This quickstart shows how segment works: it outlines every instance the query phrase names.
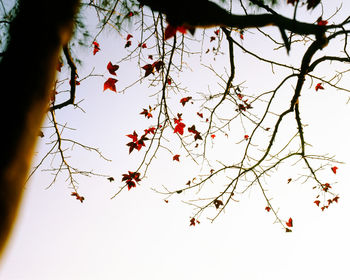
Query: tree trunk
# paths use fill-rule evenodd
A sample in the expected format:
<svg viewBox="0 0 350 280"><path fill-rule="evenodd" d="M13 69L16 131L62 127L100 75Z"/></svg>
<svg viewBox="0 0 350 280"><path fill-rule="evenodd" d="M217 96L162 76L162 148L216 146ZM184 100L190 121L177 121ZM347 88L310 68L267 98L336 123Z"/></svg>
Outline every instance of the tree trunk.
<svg viewBox="0 0 350 280"><path fill-rule="evenodd" d="M8 46L0 63L1 94L2 108L0 114L2 134L2 153L0 163L0 256L2 255L16 217L31 163L36 142L38 138L40 127L48 108L50 91L52 89L59 57L63 45L67 44L72 34L73 26L73 20L78 8L79 0L39 0L33 1L19 0L16 19L10 25Z"/></svg>

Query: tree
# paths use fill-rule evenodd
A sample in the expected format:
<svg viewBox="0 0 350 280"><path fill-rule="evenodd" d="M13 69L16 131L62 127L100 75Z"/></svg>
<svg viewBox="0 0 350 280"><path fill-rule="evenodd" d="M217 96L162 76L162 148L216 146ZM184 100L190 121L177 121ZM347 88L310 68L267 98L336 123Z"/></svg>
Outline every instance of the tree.
<svg viewBox="0 0 350 280"><path fill-rule="evenodd" d="M204 173L196 174L183 186L156 190L165 195L166 202L173 196L194 190L199 191L206 197L190 202L196 210L188 223L193 226L198 223L201 214L211 207L216 210L213 220L238 196L256 184L266 200L266 211L273 213L278 223L289 233L293 225L293 218L281 218L266 192L265 179L284 162L297 163L306 170L298 180L312 181L316 197L314 203L323 210L340 199L322 172L329 164L333 173L337 171L336 161L331 156L317 155L308 152L301 112L300 97L305 89L305 81L310 80L316 93L328 87L347 92L341 78L347 74L347 69L337 65L333 76L325 77L322 70L318 73L318 66L331 63L349 63L347 51L348 18L337 19L339 9L325 21L322 11L329 12L319 1L280 1L292 13L292 17L281 16L277 11L276 1L241 1L216 4L208 1L125 1L81 2L81 11L93 10L100 21L99 31L92 37L89 45L94 55L104 52L99 43L99 35L110 26L125 34L125 48L131 52L118 63L110 62L106 67L109 73L103 85L103 91L117 92L115 74L121 64L130 59L137 59L141 75L137 81L147 81L155 88L156 95L140 112L141 116L150 121L151 125L144 128L143 132L129 131L127 148L130 154L143 153L139 165L132 171L127 171L121 176L122 186L115 195L126 189L131 190L143 180L152 162L161 151L169 151L172 160L179 162L186 157L201 165ZM9 42L0 64L3 81L13 87L17 80L13 74L24 59L18 53L25 56L30 52L37 67L51 74L42 80L43 72L31 70L32 76L27 76L28 84L36 81L40 86L41 104L36 98L38 91L35 87L24 95L22 89L18 89L11 95L6 95L6 104L11 104L20 96L23 101L21 109L22 117L10 117L16 121L7 123L5 129L13 138L6 139L8 148L1 170L2 186L1 205L5 205L1 213L9 213L18 203L27 172L17 172L10 182L4 182L12 162L17 165L33 146L45 111L45 106L49 105L49 117L56 140L51 142L51 148L34 169L38 170L44 161L51 156L59 155L58 164L49 170L55 174L51 183L55 182L56 177L65 172L73 189L71 195L81 202L85 201L77 185L78 175L102 175L112 182L114 177L80 169L69 163L64 145L68 143L94 152L103 157L98 149L62 137L62 130L55 116L55 111L71 106L80 107L75 100L78 84L95 73L79 79L79 70L75 63L78 58L71 55L74 41L68 44L68 34L57 41L55 36L60 33L61 27L72 21L75 10L76 1L69 1L65 4L59 3L55 11L45 6L49 11L55 13L57 22L50 20L52 15L48 12L45 19L51 23L42 31L53 36L39 34L31 49L16 49L24 44L15 40L29 41L27 29L15 22L33 22L26 19L21 21L21 10L26 16L33 8L19 2L19 10L9 30ZM198 39L198 27L216 27L203 33L200 44L211 46L200 51L202 56L209 54L218 59L223 52L230 67L227 73L209 65L203 66L210 70L220 83L212 92L201 94L187 94L176 79L185 66L185 56L192 57L196 54L189 46L189 40ZM250 92L244 81L252 77L236 78L237 61L233 50L240 52L272 67L272 72L279 71L283 77L267 89L260 84ZM238 156L225 162L210 162L210 143L222 136L232 137L231 144L225 150L230 151L233 142L237 143L241 152ZM258 49L251 51L245 47L245 39L250 36L255 40L266 38L279 60L265 57ZM285 122L290 115L294 115L296 131L289 131L287 139L277 140ZM54 70L63 63L69 70L69 78L59 77L50 91ZM21 137L29 133L21 124L32 109L35 113L36 123L29 125L32 137ZM69 99L58 102L59 86L66 81L69 85ZM133 35L124 31L124 24L132 19L141 32ZM338 53L334 55L325 55L328 49L327 44L334 41L339 43ZM9 222L0 228L4 241L14 216L4 214ZM303 54L297 66L288 61L296 49ZM296 19L306 9L315 19L308 22ZM281 91L288 89L288 102L276 103ZM172 150L174 140L183 148L183 155ZM217 184L219 179L225 181L214 191L206 187L211 184ZM181 98L174 103L171 92L181 93ZM42 9L37 8L35 18L41 23ZM27 156L23 170L27 170L31 156ZM58 61L59 47L63 47L62 59ZM268 25L276 26L267 30L260 28ZM15 198L8 200L8 193L13 193ZM287 184L299 178L287 178ZM29 141L25 146L19 139ZM231 126L235 128L235 135L230 130ZM249 35L255 27L257 33ZM75 19L76 26L80 24L79 19ZM144 53L151 48L153 53ZM19 146L24 150L17 153ZM65 5L73 8L65 10ZM79 38L79 28L75 38ZM10 205L3 203L10 200Z"/></svg>

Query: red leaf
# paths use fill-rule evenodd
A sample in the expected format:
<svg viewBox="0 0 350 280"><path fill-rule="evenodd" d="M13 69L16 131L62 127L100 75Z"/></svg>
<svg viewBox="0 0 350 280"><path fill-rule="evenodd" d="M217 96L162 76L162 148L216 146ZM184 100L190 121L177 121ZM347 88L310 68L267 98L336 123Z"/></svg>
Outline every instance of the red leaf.
<svg viewBox="0 0 350 280"><path fill-rule="evenodd" d="M106 89L110 89L112 91L116 92L116 88L115 84L118 80L113 78L109 78L104 84L104 88L103 91L108 90Z"/></svg>
<svg viewBox="0 0 350 280"><path fill-rule="evenodd" d="M152 128L146 129L144 130L145 134L146 135L150 133L152 134L156 134L155 133L156 128L154 127L150 127Z"/></svg>
<svg viewBox="0 0 350 280"><path fill-rule="evenodd" d="M146 77L150 75L152 73L153 75L154 70L153 65L149 64L147 64L145 65L141 68L145 70L145 76L143 77Z"/></svg>
<svg viewBox="0 0 350 280"><path fill-rule="evenodd" d="M175 160L179 162L179 157L181 156L177 154L173 156L173 160L175 161Z"/></svg>
<svg viewBox="0 0 350 280"><path fill-rule="evenodd" d="M198 112L197 111L197 115L201 118L203 118L203 114Z"/></svg>
<svg viewBox="0 0 350 280"><path fill-rule="evenodd" d="M139 114L141 114L145 115L146 119L147 117L148 119L153 117L151 113L146 109L142 109L144 110Z"/></svg>
<svg viewBox="0 0 350 280"><path fill-rule="evenodd" d="M286 222L286 225L289 227L293 227L293 222L292 218L289 218L288 222Z"/></svg>
<svg viewBox="0 0 350 280"><path fill-rule="evenodd" d="M114 178L112 177L108 177L107 180L110 180L108 181L113 182L114 180Z"/></svg>
<svg viewBox="0 0 350 280"><path fill-rule="evenodd" d="M171 78L168 78L167 80L167 84L170 85L171 85Z"/></svg>
<svg viewBox="0 0 350 280"><path fill-rule="evenodd" d="M157 72L159 72L159 71L164 65L164 63L160 60L157 61L152 64L152 67L156 69Z"/></svg>
<svg viewBox="0 0 350 280"><path fill-rule="evenodd" d="M323 191L327 192L328 190L328 189L332 188L331 187L329 183L324 183L326 184L322 184Z"/></svg>
<svg viewBox="0 0 350 280"><path fill-rule="evenodd" d="M320 201L319 200L315 200L314 202L318 207L320 203Z"/></svg>
<svg viewBox="0 0 350 280"><path fill-rule="evenodd" d="M138 136L135 130L133 133L134 134L125 135L128 137L132 139L132 141L136 143L137 141Z"/></svg>
<svg viewBox="0 0 350 280"><path fill-rule="evenodd" d="M244 139L247 140L249 139L249 136L248 135L244 135Z"/></svg>
<svg viewBox="0 0 350 280"><path fill-rule="evenodd" d="M315 89L316 91L321 90L325 89L324 88L321 83L318 83L315 87Z"/></svg>
<svg viewBox="0 0 350 280"><path fill-rule="evenodd" d="M292 180L292 178L290 178L287 180L287 184L289 184Z"/></svg>
<svg viewBox="0 0 350 280"><path fill-rule="evenodd" d="M337 196L333 198L333 201L337 203L338 203L338 201L339 197Z"/></svg>
<svg viewBox="0 0 350 280"><path fill-rule="evenodd" d="M218 29L213 32L217 35L219 35L220 29Z"/></svg>
<svg viewBox="0 0 350 280"><path fill-rule="evenodd" d="M190 222L190 226L195 226L195 218L191 218Z"/></svg>
<svg viewBox="0 0 350 280"><path fill-rule="evenodd" d="M107 66L107 70L108 70L110 74L115 75L116 75L115 71L119 69L119 65L113 65L110 61Z"/></svg>
<svg viewBox="0 0 350 280"><path fill-rule="evenodd" d="M153 60L153 55L149 55L148 58L152 60Z"/></svg>
<svg viewBox="0 0 350 280"><path fill-rule="evenodd" d="M128 174L123 174L122 181L126 181L125 182L128 187L128 191L129 190L133 187L136 187L136 183L134 182L138 182L140 181L139 176L140 178L140 173L136 172L134 172L128 171Z"/></svg>
<svg viewBox="0 0 350 280"><path fill-rule="evenodd" d="M211 137L213 139L217 136L214 134L212 134Z"/></svg>
<svg viewBox="0 0 350 280"><path fill-rule="evenodd" d="M336 173L338 168L339 167L335 166L331 168L332 171L335 175Z"/></svg>
<svg viewBox="0 0 350 280"><path fill-rule="evenodd" d="M145 44L144 42L141 46L141 48L147 48L146 42Z"/></svg>
<svg viewBox="0 0 350 280"><path fill-rule="evenodd" d="M95 40L93 43L92 43L94 47L93 51L93 55L94 55L100 50L99 45Z"/></svg>
<svg viewBox="0 0 350 280"><path fill-rule="evenodd" d="M195 127L195 125L192 125L192 126L188 128L188 130L190 133L197 134L198 132Z"/></svg>
<svg viewBox="0 0 350 280"><path fill-rule="evenodd" d="M317 25L322 26L324 26L328 24L328 21L326 20L322 20L322 17L319 17L317 20Z"/></svg>
<svg viewBox="0 0 350 280"><path fill-rule="evenodd" d="M131 46L132 42L129 40L128 40L125 45L124 48L127 48Z"/></svg>
<svg viewBox="0 0 350 280"><path fill-rule="evenodd" d="M85 198L82 196L80 196L77 192L73 192L72 191L71 196L75 196L77 200L79 200L82 204Z"/></svg>
<svg viewBox="0 0 350 280"><path fill-rule="evenodd" d="M271 209L269 206L266 206L265 209L268 213Z"/></svg>
<svg viewBox="0 0 350 280"><path fill-rule="evenodd" d="M211 36L210 38L210 42L214 41L215 39L216 41L216 37L215 36Z"/></svg>
<svg viewBox="0 0 350 280"><path fill-rule="evenodd" d="M127 42L128 41L132 38L134 37L130 34L128 34L126 38Z"/></svg>
<svg viewBox="0 0 350 280"><path fill-rule="evenodd" d="M180 102L184 107L185 105L188 101L192 99L193 98L189 96L189 97L182 98L180 101Z"/></svg>
<svg viewBox="0 0 350 280"><path fill-rule="evenodd" d="M131 17L135 14L134 13L130 11L127 16L127 17Z"/></svg>
<svg viewBox="0 0 350 280"><path fill-rule="evenodd" d="M180 122L178 122L174 129L174 133L180 133L178 134L183 135L185 126L186 126L184 123Z"/></svg>

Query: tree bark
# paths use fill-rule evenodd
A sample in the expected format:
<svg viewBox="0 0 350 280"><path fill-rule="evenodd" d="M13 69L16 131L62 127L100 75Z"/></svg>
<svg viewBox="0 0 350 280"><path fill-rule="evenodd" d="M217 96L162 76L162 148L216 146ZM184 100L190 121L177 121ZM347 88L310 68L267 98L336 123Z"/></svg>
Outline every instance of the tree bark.
<svg viewBox="0 0 350 280"><path fill-rule="evenodd" d="M25 183L32 160L33 153L43 119L48 109L50 92L52 89L59 57L63 46L68 43L72 34L74 22L74 16L77 12L79 0L39 0L35 1L19 0L17 4L17 14L9 29L9 39L6 50L0 64L1 98L3 107L0 114L2 134L1 141L2 153L0 163L0 256L2 255L16 217L23 192Z"/></svg>

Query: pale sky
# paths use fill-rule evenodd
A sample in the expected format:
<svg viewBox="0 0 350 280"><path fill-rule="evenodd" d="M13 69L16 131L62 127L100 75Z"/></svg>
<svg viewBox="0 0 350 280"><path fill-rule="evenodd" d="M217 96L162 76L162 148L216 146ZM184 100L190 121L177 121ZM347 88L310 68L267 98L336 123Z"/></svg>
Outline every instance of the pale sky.
<svg viewBox="0 0 350 280"><path fill-rule="evenodd" d="M349 279L350 227L348 221L350 202L349 180L350 136L347 125L350 121L348 96L333 89L326 89L316 93L312 85L304 90L300 102L306 127L305 134L314 151L323 154L336 155L336 159L346 164L336 164L339 168L336 176L326 166L326 178L331 181L340 197L339 202L323 212L313 204L315 194L311 185L298 182L286 183L288 177L297 177L301 172L285 163L268 181L269 192L282 218L293 217L294 224L292 233L286 233L274 220L273 215L264 210L266 204L258 188L254 187L239 198L239 202L230 204L222 214L212 224L206 217L213 217L214 209L201 216L201 224L189 227L189 221L194 212L192 208L181 201L195 198L188 194L170 198L166 204L163 196L154 192L150 188L181 187L198 169L184 155L180 163L172 161L171 153L161 152L143 183L129 191L125 190L116 199L110 199L121 184L121 174L136 167L141 155L134 152L129 156L126 135L152 125L153 120L144 119L139 113L155 100L148 96L154 92L147 80L122 94L102 90L104 81L110 76L105 68L109 61L116 62L125 54L125 39L110 32L98 39L102 50L93 57L91 48L78 54L83 61L83 70L77 73L82 77L95 68L94 73L105 76L86 79L77 89L77 99L83 101L80 105L87 113L69 108L56 113L58 121L76 129L65 134L91 146L98 147L112 162L105 162L92 154L77 150L71 160L74 164L113 176L117 180L111 184L103 177L79 178L79 191L86 198L83 204L73 198L65 176L61 176L51 188L46 188L52 177L48 172L37 172L28 185L18 221L9 246L0 266L0 280L66 280L120 279L127 280L150 279L154 280L167 279L237 279L241 280L314 279ZM256 64L237 50L237 83L246 79L251 91L261 88L271 89L280 81L280 76L270 76L268 81L264 75L266 69ZM180 77L171 77L189 87L189 91L204 91L208 86L202 82L214 79L189 57L189 64L193 70ZM117 90L138 79L139 69L136 63L123 63L117 73ZM213 154L225 157L228 143L234 152L240 150L236 140L231 140L219 135L212 142ZM290 57L285 56L284 51L266 53L262 42L259 51L276 59L298 59L302 53L292 49ZM47 149L48 134L38 146L37 162ZM247 32L244 40L247 47L254 47L254 37ZM171 148L173 153L182 153L180 145L175 143ZM174 102L186 95L177 94L172 98ZM222 58L218 57L213 65L224 63ZM295 128L295 124L286 122L287 129ZM326 72L332 68L320 68ZM350 88L348 81L343 83Z"/></svg>

